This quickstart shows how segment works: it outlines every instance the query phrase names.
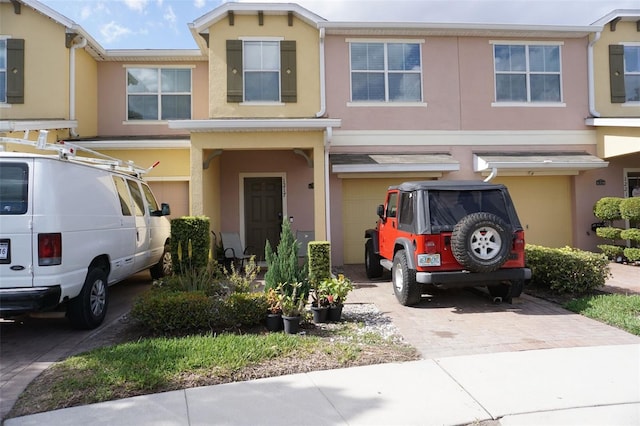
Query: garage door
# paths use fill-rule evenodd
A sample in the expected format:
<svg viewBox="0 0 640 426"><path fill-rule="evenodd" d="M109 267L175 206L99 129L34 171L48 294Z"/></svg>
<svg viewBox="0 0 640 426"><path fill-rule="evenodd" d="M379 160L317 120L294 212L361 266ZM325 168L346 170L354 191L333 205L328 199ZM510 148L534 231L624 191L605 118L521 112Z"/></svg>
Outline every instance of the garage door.
<svg viewBox="0 0 640 426"><path fill-rule="evenodd" d="M364 231L369 228L375 228L377 218L376 213L377 206L385 201L387 187L405 182L406 178L362 179L349 178L342 180L343 202L343 210L344 264L357 264L364 263Z"/></svg>
<svg viewBox="0 0 640 426"><path fill-rule="evenodd" d="M571 176L513 177L501 177L497 176L492 182L505 184L508 188L513 200L522 225L525 230L525 239L527 243L552 247L572 246L572 209Z"/></svg>
<svg viewBox="0 0 640 426"><path fill-rule="evenodd" d="M171 211L170 219L189 215L189 185L187 181L147 181L159 204L160 203L169 203Z"/></svg>

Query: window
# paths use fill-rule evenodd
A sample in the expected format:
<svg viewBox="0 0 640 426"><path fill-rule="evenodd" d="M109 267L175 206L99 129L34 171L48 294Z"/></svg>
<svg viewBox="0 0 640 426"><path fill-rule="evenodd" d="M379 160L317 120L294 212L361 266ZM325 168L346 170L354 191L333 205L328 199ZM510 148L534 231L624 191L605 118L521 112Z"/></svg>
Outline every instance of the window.
<svg viewBox="0 0 640 426"><path fill-rule="evenodd" d="M624 75L625 97L625 101L630 102L640 102L640 46L624 46Z"/></svg>
<svg viewBox="0 0 640 426"><path fill-rule="evenodd" d="M145 212L143 197L137 182L127 179L127 183L129 187L134 203L133 205L135 212L135 216L144 216Z"/></svg>
<svg viewBox="0 0 640 426"><path fill-rule="evenodd" d="M5 163L0 163L0 215L21 215L26 213L28 208L28 181L29 173L27 163L15 163L7 162Z"/></svg>
<svg viewBox="0 0 640 426"><path fill-rule="evenodd" d="M10 39L0 39L0 103L15 104L24 104L24 39Z"/></svg>
<svg viewBox="0 0 640 426"><path fill-rule="evenodd" d="M400 199L400 208L398 224L398 228L409 232L413 232L414 213L413 202L413 192L402 192Z"/></svg>
<svg viewBox="0 0 640 426"><path fill-rule="evenodd" d="M127 120L158 120L191 119L191 69L185 68L127 68Z"/></svg>
<svg viewBox="0 0 640 426"><path fill-rule="evenodd" d="M351 100L355 102L422 102L421 75L421 56L419 43L392 43L370 42L366 43L352 42L350 46L351 76Z"/></svg>
<svg viewBox="0 0 640 426"><path fill-rule="evenodd" d="M121 209L123 216L132 216L130 205L131 201L128 189L124 179L120 177L112 176L116 189L118 193Z"/></svg>
<svg viewBox="0 0 640 426"><path fill-rule="evenodd" d="M396 192L391 192L388 197L387 208L385 216L388 218L395 218L397 214L398 197L398 193Z"/></svg>
<svg viewBox="0 0 640 426"><path fill-rule="evenodd" d="M538 102L562 102L561 82L560 46L536 44L525 45L515 44L494 44L494 61L496 102L526 102L533 103Z"/></svg>
<svg viewBox="0 0 640 426"><path fill-rule="evenodd" d="M296 42L288 40L227 40L227 102L297 102L296 51Z"/></svg>

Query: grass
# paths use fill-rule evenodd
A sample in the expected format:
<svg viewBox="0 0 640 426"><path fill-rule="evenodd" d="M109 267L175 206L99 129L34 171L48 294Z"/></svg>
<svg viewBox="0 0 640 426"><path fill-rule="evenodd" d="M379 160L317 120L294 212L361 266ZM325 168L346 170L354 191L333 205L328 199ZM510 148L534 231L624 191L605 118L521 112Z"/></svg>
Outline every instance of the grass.
<svg viewBox="0 0 640 426"><path fill-rule="evenodd" d="M155 337L103 347L60 361L45 371L22 393L8 417L15 417L62 408L106 401L133 396L222 383L325 369L390 362L398 362L418 359L419 355L414 348L394 338L385 338L375 333L363 332L362 324L344 321L328 329L310 329L303 335L276 333L224 334L173 338Z"/></svg>
<svg viewBox="0 0 640 426"><path fill-rule="evenodd" d="M640 336L640 295L632 295L612 294L610 295L601 295L584 297L565 303L564 307L569 310L624 330L635 335Z"/></svg>

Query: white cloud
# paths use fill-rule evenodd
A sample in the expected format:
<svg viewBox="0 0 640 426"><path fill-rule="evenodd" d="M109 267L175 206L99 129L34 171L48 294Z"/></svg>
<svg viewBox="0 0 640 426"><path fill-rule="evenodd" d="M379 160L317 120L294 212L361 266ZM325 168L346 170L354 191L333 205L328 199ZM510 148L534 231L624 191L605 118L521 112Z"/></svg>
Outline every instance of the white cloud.
<svg viewBox="0 0 640 426"><path fill-rule="evenodd" d="M176 15L173 10L172 6L168 6L165 10L163 14L163 19L166 21L170 22L171 24L175 24L176 22Z"/></svg>
<svg viewBox="0 0 640 426"><path fill-rule="evenodd" d="M206 1L204 0L194 0L194 5L197 9L201 9L202 8L206 5Z"/></svg>
<svg viewBox="0 0 640 426"><path fill-rule="evenodd" d="M113 21L112 21L100 27L100 32L103 37L105 42L112 42L124 36L128 35L133 34L133 31L128 28L122 26Z"/></svg>
<svg viewBox="0 0 640 426"><path fill-rule="evenodd" d="M148 0L124 0L125 5L130 9L138 12L143 13L148 3Z"/></svg>

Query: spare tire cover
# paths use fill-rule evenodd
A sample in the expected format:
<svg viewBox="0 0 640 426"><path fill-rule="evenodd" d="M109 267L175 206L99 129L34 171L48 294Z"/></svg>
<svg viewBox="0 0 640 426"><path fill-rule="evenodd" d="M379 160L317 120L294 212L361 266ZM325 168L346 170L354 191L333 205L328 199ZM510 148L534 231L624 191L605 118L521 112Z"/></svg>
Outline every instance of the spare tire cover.
<svg viewBox="0 0 640 426"><path fill-rule="evenodd" d="M512 237L507 224L496 215L485 212L479 212L470 214L462 218L455 226L452 233L451 242L452 252L457 261L464 267L473 272L489 272L499 269L508 259L512 242Z"/></svg>

